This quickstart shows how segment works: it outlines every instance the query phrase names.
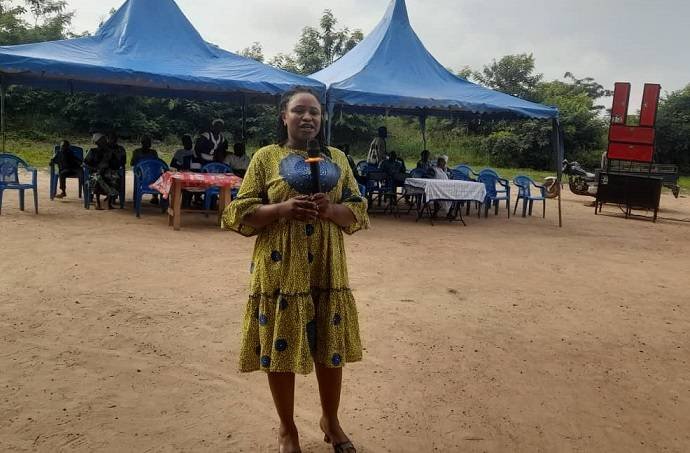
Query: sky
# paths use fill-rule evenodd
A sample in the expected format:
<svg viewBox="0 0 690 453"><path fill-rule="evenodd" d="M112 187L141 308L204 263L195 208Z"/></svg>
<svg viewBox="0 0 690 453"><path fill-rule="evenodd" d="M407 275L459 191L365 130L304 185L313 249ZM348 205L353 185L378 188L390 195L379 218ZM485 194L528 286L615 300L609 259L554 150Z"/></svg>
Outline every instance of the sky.
<svg viewBox="0 0 690 453"><path fill-rule="evenodd" d="M690 84L690 25L690 1L680 0L406 0L411 24L426 47L444 66L458 70L466 66L479 70L493 60L509 54L532 53L536 61L536 69L547 80L560 79L567 70L579 78L589 76L611 90L615 81L632 82L631 110L639 110L643 83L661 83L664 92L676 91ZM330 8L341 26L362 30L366 36L382 18L390 0L176 0L178 5L206 40L230 51L238 51L257 41L262 44L267 60L279 52L291 53L303 27L308 25L316 26L324 9ZM121 6L125 0L68 0L69 9L76 11L72 26L74 32L95 31L100 21L108 16L109 9Z"/></svg>

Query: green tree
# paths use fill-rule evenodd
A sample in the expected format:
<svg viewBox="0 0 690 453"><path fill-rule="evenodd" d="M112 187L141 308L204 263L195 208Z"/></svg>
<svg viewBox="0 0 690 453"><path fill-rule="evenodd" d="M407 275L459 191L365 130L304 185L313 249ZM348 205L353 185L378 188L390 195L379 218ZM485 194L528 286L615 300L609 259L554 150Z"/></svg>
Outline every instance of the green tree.
<svg viewBox="0 0 690 453"><path fill-rule="evenodd" d="M328 66L357 45L363 38L363 33L359 30L350 31L347 27L340 30L336 29L337 20L330 9L326 9L321 17L319 28L308 26L303 28L301 35L294 49L294 56L290 55L279 54L271 60L271 64L295 72L306 75L314 73Z"/></svg>
<svg viewBox="0 0 690 453"><path fill-rule="evenodd" d="M241 51L237 52L241 55L248 58L258 61L262 63L264 62L264 57L262 45L258 42L252 42L251 46L247 47Z"/></svg>
<svg viewBox="0 0 690 453"><path fill-rule="evenodd" d="M300 69L295 59L292 55L282 53L278 53L267 63L273 66L291 72L296 73L300 73Z"/></svg>
<svg viewBox="0 0 690 453"><path fill-rule="evenodd" d="M661 101L658 110L656 127L657 131L657 154L656 158L659 163L677 164L685 175L690 173L690 84L684 88L666 95Z"/></svg>
<svg viewBox="0 0 690 453"><path fill-rule="evenodd" d="M12 45L28 43L63 39L72 35L68 32L74 13L66 10L67 4L65 0L25 0L26 8L7 0L0 0L0 45ZM28 24L23 17L27 12L31 13L35 19L33 25Z"/></svg>
<svg viewBox="0 0 690 453"><path fill-rule="evenodd" d="M501 58L498 62L495 60L489 65L485 66L481 72L474 72L473 77L481 84L488 87L511 95L530 100L534 99L534 94L537 84L543 79L543 74L535 74L535 60L532 54L521 54L517 55L508 55Z"/></svg>
<svg viewBox="0 0 690 453"><path fill-rule="evenodd" d="M595 101L603 97L609 97L613 95L613 91L605 88L591 77L587 77L580 79L576 78L571 72L565 72L564 78L571 81L573 86L580 89ZM593 108L597 110L602 110L606 108L602 105L594 105Z"/></svg>
<svg viewBox="0 0 690 453"><path fill-rule="evenodd" d="M474 72L471 68L470 66L464 66L463 68L458 71L456 75L466 80L471 81L474 77Z"/></svg>

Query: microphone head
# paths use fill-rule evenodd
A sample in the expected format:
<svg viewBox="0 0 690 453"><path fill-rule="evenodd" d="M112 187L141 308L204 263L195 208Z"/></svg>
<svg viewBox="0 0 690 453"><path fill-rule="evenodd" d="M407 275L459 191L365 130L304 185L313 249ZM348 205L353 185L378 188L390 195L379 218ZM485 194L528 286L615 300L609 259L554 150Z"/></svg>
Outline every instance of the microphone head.
<svg viewBox="0 0 690 453"><path fill-rule="evenodd" d="M320 157L321 149L319 142L316 140L309 140L307 150L309 159L310 158L316 158Z"/></svg>

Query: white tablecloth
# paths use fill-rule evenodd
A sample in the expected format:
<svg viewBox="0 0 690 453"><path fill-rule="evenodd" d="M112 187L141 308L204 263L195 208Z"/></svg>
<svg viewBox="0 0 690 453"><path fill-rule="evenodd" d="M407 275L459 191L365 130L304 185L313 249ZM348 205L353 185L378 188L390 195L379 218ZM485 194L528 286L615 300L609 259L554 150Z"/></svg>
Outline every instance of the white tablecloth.
<svg viewBox="0 0 690 453"><path fill-rule="evenodd" d="M406 185L414 188L423 190L427 202L438 200L446 200L453 201L470 200L483 202L486 195L486 189L483 183L457 180L429 179L417 178L409 178L404 181Z"/></svg>

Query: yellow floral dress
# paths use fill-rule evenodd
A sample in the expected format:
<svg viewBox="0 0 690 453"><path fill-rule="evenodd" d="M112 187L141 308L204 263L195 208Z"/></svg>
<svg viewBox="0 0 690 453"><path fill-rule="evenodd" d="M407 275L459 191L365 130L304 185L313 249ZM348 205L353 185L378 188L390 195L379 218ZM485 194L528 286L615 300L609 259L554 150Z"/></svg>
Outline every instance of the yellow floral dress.
<svg viewBox="0 0 690 453"><path fill-rule="evenodd" d="M311 223L282 219L260 230L241 223L242 218L264 204L278 203L310 191L310 167L305 163L306 153L272 144L257 151L251 161L237 197L225 210L222 224L224 228L236 231L246 236L257 235L251 266L250 294L244 317L240 357L240 371L251 371L311 373L314 362L330 367L340 367L347 363L361 360L362 356L356 305L349 286L343 237L343 231L349 234L368 227L367 204L361 195L345 154L334 148L329 148L320 165L320 177L323 193L327 194L331 202L343 204L351 209L356 220L345 229L329 221L316 220Z"/></svg>

